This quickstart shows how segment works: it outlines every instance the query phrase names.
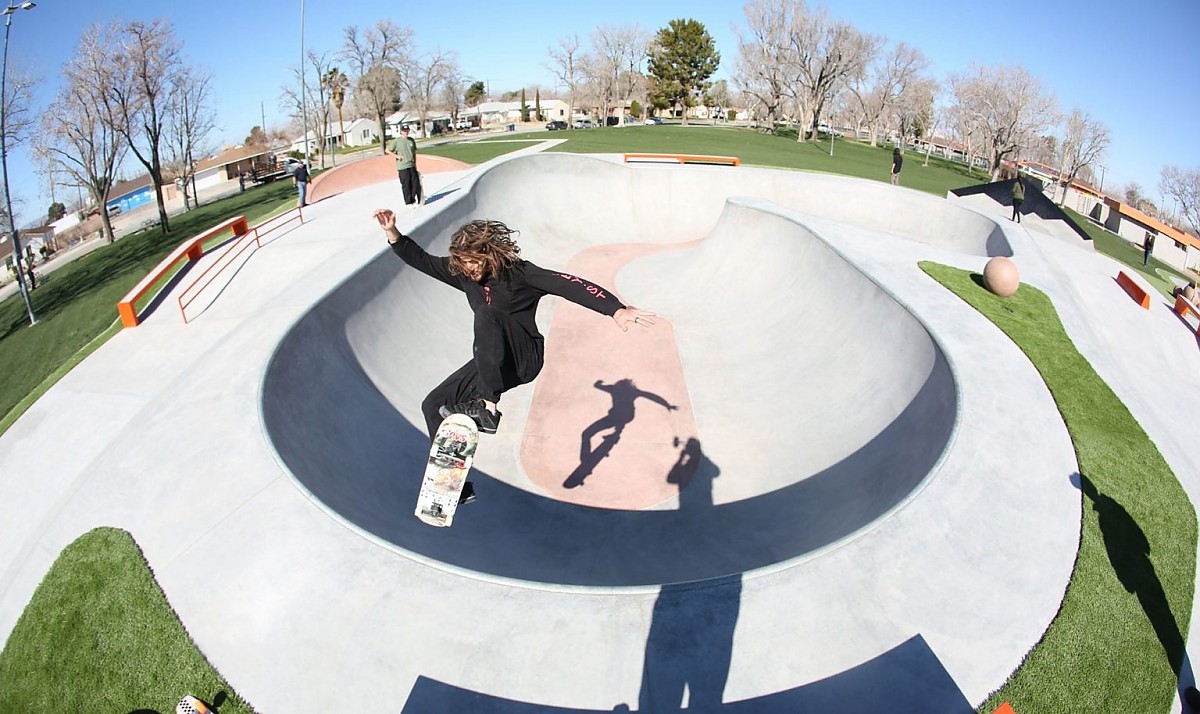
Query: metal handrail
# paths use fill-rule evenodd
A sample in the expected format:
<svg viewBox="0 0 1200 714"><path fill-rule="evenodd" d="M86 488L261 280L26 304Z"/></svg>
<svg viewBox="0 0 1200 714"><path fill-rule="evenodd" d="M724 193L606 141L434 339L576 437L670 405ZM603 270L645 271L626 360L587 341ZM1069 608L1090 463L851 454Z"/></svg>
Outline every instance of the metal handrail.
<svg viewBox="0 0 1200 714"><path fill-rule="evenodd" d="M302 207L298 206L284 213L272 217L254 226L231 243L222 254L181 291L177 300L184 323L189 322L185 309L228 267L253 244L256 248L261 248L261 237L295 221L304 222ZM272 223L276 224L267 228L263 228ZM194 288L195 292L189 297Z"/></svg>

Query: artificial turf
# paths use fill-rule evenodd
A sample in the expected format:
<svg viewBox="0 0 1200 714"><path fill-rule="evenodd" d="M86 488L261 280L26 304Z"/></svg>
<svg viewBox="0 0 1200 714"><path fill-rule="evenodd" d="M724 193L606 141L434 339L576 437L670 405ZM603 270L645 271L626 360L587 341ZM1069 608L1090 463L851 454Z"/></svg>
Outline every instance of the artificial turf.
<svg viewBox="0 0 1200 714"><path fill-rule="evenodd" d="M188 693L218 707L221 714L238 714L254 710L237 695L199 652L161 590L133 538L123 530L100 527L85 534L62 551L15 626L0 657L0 711L27 714L85 712L173 712L180 699Z"/></svg>
<svg viewBox="0 0 1200 714"><path fill-rule="evenodd" d="M1175 692L1191 615L1195 576L1197 525L1195 512L1179 481L1138 422L1070 341L1047 295L1026 284L1011 298L1000 298L983 289L980 275L924 261L921 269L994 322L1024 351L1041 375L1055 401L1072 438L1080 471L1075 478L1083 500L1080 549L1061 609L1042 638L1008 682L979 708L988 713L1007 700L1019 714L1097 711L1124 712L1167 712Z"/></svg>

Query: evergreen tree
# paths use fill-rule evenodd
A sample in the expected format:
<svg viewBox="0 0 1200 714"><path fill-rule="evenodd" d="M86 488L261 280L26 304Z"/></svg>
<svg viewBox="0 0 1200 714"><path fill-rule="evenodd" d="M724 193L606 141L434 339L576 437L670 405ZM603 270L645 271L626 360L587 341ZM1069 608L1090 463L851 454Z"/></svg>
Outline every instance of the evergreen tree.
<svg viewBox="0 0 1200 714"><path fill-rule="evenodd" d="M650 99L655 106L680 107L686 124L687 108L695 105L698 97L710 86L708 80L716 72L721 58L715 47L715 42L702 23L692 19L671 20L667 27L659 30L652 44L651 53L648 65L649 73L655 80L655 94Z"/></svg>
<svg viewBox="0 0 1200 714"><path fill-rule="evenodd" d="M464 100L467 106L472 108L478 105L484 101L486 97L486 88L483 81L476 81L469 86L464 95Z"/></svg>

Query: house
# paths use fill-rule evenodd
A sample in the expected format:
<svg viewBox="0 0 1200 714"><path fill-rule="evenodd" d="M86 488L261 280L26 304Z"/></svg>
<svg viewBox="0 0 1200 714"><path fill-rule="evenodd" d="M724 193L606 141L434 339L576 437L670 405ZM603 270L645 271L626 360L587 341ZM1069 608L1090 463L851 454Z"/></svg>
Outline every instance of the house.
<svg viewBox="0 0 1200 714"><path fill-rule="evenodd" d="M379 139L378 122L373 119L360 118L342 122L332 122L326 126L324 136L326 153L337 147L367 147L377 143ZM304 153L307 145L307 153L313 154L319 151L320 145L315 132L310 130L304 136L294 139L286 148L287 152Z"/></svg>
<svg viewBox="0 0 1200 714"><path fill-rule="evenodd" d="M372 146L379 142L379 126L377 120L365 118L359 118L348 121L330 123L326 130L325 141L327 148L344 147L355 148ZM315 136L309 131L310 142L315 146ZM301 144L298 139L296 145Z"/></svg>
<svg viewBox="0 0 1200 714"><path fill-rule="evenodd" d="M244 172L250 172L255 165L264 163L274 152L260 145L241 145L225 149L215 156L199 161L195 167L195 183L197 190L213 187L234 179ZM168 198L173 197L174 193L166 194Z"/></svg>
<svg viewBox="0 0 1200 714"><path fill-rule="evenodd" d="M1109 231L1141 247L1147 234L1153 234L1155 238L1153 253L1155 257L1178 268L1197 270L1200 266L1200 239L1177 229L1129 205L1105 196L1102 203L1098 203L1088 215L1100 223Z"/></svg>

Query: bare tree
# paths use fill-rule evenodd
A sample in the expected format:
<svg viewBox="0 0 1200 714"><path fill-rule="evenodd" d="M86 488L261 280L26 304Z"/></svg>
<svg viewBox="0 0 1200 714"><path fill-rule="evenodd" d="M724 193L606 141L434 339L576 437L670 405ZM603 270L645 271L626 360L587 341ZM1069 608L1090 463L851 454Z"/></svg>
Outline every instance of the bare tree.
<svg viewBox="0 0 1200 714"><path fill-rule="evenodd" d="M459 117L465 106L465 78L460 69L456 66L454 72L447 77L441 87L441 104L450 114L453 128L457 129L459 125Z"/></svg>
<svg viewBox="0 0 1200 714"><path fill-rule="evenodd" d="M281 104L292 113L294 119L302 123L306 117L310 126L301 128L307 154L307 137L311 132L318 146L320 167L325 169L325 160L328 143L328 134L332 117L332 104L329 98L329 89L325 79L331 67L328 54L318 54L310 49L305 60L312 66L312 71L303 71L293 68L294 81L288 85L281 87Z"/></svg>
<svg viewBox="0 0 1200 714"><path fill-rule="evenodd" d="M792 0L752 0L743 7L748 27L745 35L738 31L738 53L734 80L742 95L765 114L766 130L770 131L782 117L786 98L790 90L789 65L790 34L792 30L796 5Z"/></svg>
<svg viewBox="0 0 1200 714"><path fill-rule="evenodd" d="M93 202L99 209L104 233L109 243L114 240L112 225L105 208L116 170L128 150L127 133L122 125L124 114L114 101L113 85L117 80L109 55L122 29L116 22L107 26L93 25L85 30L74 55L63 67L63 80L56 96L40 117L41 131L34 136L33 148L36 155L47 164L63 171L78 185L86 187Z"/></svg>
<svg viewBox="0 0 1200 714"><path fill-rule="evenodd" d="M860 32L846 22L830 19L827 10L823 7L814 12L804 12L801 0L792 0L798 3L794 21L789 35L792 91L801 114L802 126L798 139L803 140L808 136L815 138L817 125L822 116L825 105L839 86L849 77L859 74L873 60L882 44L882 38Z"/></svg>
<svg viewBox="0 0 1200 714"><path fill-rule="evenodd" d="M584 68L581 61L584 55L578 35L570 35L559 40L557 45L548 49L548 54L551 59L551 64L546 65L555 75L558 81L567 89L568 97L567 120L571 122L579 88L584 80Z"/></svg>
<svg viewBox="0 0 1200 714"><path fill-rule="evenodd" d="M437 101L440 90L446 83L459 75L459 70L455 52L437 49L407 62L401 67L400 78L401 86L409 102L417 112L419 117L423 136L428 134L428 116Z"/></svg>
<svg viewBox="0 0 1200 714"><path fill-rule="evenodd" d="M636 85L636 75L647 52L648 35L636 25L603 26L596 29L592 34L594 79L598 86L603 116L608 117L611 105L618 102L623 105L631 99Z"/></svg>
<svg viewBox="0 0 1200 714"><path fill-rule="evenodd" d="M170 21L160 18L148 23L134 20L125 25L118 41L112 48L111 59L118 75L111 89L116 105L124 117L119 126L135 156L146 168L151 178L158 208L160 227L164 234L169 232L168 217L162 192L163 185L162 146L168 99L172 91L171 83L182 65L181 56L182 44L176 36Z"/></svg>
<svg viewBox="0 0 1200 714"><path fill-rule="evenodd" d="M929 88L919 86L929 67L929 61L920 51L901 42L889 52L868 65L862 65L858 71L847 75L847 88L854 101L855 113L867 127L871 146L877 146L879 133L889 116L904 116L908 108L921 105L923 97L915 98L909 95L914 90L920 93ZM898 106L908 103L905 109L897 110Z"/></svg>
<svg viewBox="0 0 1200 714"><path fill-rule="evenodd" d="M185 67L180 69L178 75L172 82L172 90L168 99L164 142L167 164L182 181L185 209L191 210L191 197L195 197L195 205L200 206L195 179L196 155L206 153L209 148L204 141L216 127L215 114L211 106L211 76L205 71ZM190 197L187 188L190 182L191 188Z"/></svg>
<svg viewBox="0 0 1200 714"><path fill-rule="evenodd" d="M718 118L725 119L730 102L730 98L727 81L723 79L714 82L705 96L706 105L717 110L709 113L715 125Z"/></svg>
<svg viewBox="0 0 1200 714"><path fill-rule="evenodd" d="M925 136L931 131L934 113L934 106L940 85L934 79L927 77L916 77L910 81L901 94L890 104L888 112L889 124L894 128L902 146L910 139Z"/></svg>
<svg viewBox="0 0 1200 714"><path fill-rule="evenodd" d="M1183 169L1173 166L1167 166L1161 171L1160 188L1166 196L1172 199L1178 204L1184 220L1188 225L1193 233L1200 234L1200 167L1195 167L1188 169Z"/></svg>
<svg viewBox="0 0 1200 714"><path fill-rule="evenodd" d="M356 101L377 121L380 128L380 153L386 153L386 117L400 106L400 68L405 62L411 47L412 29L400 27L390 20L380 20L372 27L360 32L357 27L352 26L345 28L343 46L340 56L349 64Z"/></svg>
<svg viewBox="0 0 1200 714"><path fill-rule="evenodd" d="M22 143L28 139L35 122L32 112L33 91L40 81L40 77L21 68L10 66L7 73L5 92L3 99L3 109L5 113L5 145L11 151L13 147Z"/></svg>
<svg viewBox="0 0 1200 714"><path fill-rule="evenodd" d="M1065 201L1068 187L1081 171L1101 159L1110 145L1110 132L1106 125L1079 108L1075 108L1067 118L1064 137L1060 145L1059 154L1060 185L1062 193L1059 199L1060 205Z"/></svg>
<svg viewBox="0 0 1200 714"><path fill-rule="evenodd" d="M1058 119L1057 103L1053 95L1043 89L1039 80L1022 67L1001 65L995 68L972 66L965 73L951 75L950 82L955 103L964 118L981 137L989 155L989 167L993 180L999 179L1002 162L1006 157L1019 155L1021 148L1030 146L1035 138L1044 134Z"/></svg>

